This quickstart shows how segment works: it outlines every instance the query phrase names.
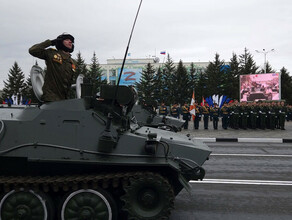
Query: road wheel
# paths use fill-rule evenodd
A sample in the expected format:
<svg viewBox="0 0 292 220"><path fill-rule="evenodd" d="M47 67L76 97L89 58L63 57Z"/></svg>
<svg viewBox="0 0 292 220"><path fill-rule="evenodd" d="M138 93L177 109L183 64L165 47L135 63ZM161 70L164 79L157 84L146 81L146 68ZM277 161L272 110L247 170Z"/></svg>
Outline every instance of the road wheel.
<svg viewBox="0 0 292 220"><path fill-rule="evenodd" d="M31 190L27 191L22 191L24 190L18 191L13 190L3 196L0 203L0 219L3 220L13 220L11 219L20 220L53 220L53 214L52 205L49 198L45 194L35 192Z"/></svg>
<svg viewBox="0 0 292 220"><path fill-rule="evenodd" d="M150 172L146 172L136 176L130 179L129 185L124 188L126 193L122 198L125 204L123 210L128 212L128 219L145 220L153 220L168 219L169 216L174 204L174 193L172 188L167 179L158 174L155 174Z"/></svg>
<svg viewBox="0 0 292 220"><path fill-rule="evenodd" d="M105 191L101 189L97 190L87 189L81 189L70 193L65 197L64 203L63 201L60 215L61 213L61 220L96 220L94 219L103 220L113 220L117 219L117 209L116 204L111 195Z"/></svg>

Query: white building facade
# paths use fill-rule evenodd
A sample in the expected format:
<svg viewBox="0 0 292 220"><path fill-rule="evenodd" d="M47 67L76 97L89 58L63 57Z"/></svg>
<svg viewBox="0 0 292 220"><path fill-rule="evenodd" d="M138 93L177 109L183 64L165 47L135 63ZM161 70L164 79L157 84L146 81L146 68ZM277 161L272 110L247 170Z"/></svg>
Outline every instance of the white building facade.
<svg viewBox="0 0 292 220"><path fill-rule="evenodd" d="M139 82L142 71L146 66L149 63L153 65L155 69L162 68L164 65L164 63L160 63L158 58L148 58L134 59L130 58L132 59L126 59L123 72L120 83L120 85L134 85L135 82ZM101 68L103 72L102 73L103 78L105 78L109 84L115 85L118 79L121 70L123 59L107 59L107 64L100 64ZM209 62L189 62L183 62L183 65L188 69L190 68L191 64L192 63L194 64L197 73L203 70L208 66ZM174 66L178 66L178 62L174 62Z"/></svg>

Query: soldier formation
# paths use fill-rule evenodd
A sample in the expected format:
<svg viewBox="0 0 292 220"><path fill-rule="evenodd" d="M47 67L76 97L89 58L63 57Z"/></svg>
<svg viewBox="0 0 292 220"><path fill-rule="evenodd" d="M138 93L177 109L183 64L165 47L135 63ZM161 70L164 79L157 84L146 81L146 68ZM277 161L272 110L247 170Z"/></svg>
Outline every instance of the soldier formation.
<svg viewBox="0 0 292 220"><path fill-rule="evenodd" d="M282 101L278 102L243 102L239 103L236 99L233 103L226 103L220 108L215 102L214 106L210 106L206 103L202 106L195 102L195 106L196 116L192 118L194 119L194 129L199 129L199 124L203 119L203 125L204 129L209 129L209 121L211 121L213 125L213 129L218 130L218 123L220 116L222 119L222 128L225 129L231 128L234 129L272 129L270 130L278 129L285 130L285 121L292 121L292 105L285 105L285 102ZM173 104L170 110L170 115L176 118L180 118L180 115L182 115L182 119L185 120L184 129L188 129L189 122L191 118L191 114L189 112L189 107L186 102L182 107L179 107L178 104ZM167 107L163 104L159 109L159 115L168 115Z"/></svg>
<svg viewBox="0 0 292 220"><path fill-rule="evenodd" d="M285 130L285 122L286 118L291 117L292 110L291 106L286 106L284 102L243 102L239 103L236 101L229 104L224 105L223 111L228 113L228 117L224 125L225 129L228 127L235 129L272 129L270 130L278 129Z"/></svg>

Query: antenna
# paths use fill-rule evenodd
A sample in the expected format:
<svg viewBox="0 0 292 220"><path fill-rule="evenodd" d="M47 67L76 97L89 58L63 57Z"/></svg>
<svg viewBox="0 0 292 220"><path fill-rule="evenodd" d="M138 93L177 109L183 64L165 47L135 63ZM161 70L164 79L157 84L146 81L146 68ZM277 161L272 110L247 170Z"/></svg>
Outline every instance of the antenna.
<svg viewBox="0 0 292 220"><path fill-rule="evenodd" d="M141 0L139 5L131 32L128 42L123 61L122 65L117 84L115 89L114 98L112 101L112 108L108 114L107 119L105 130L104 130L102 135L99 140L98 149L99 151L108 153L112 151L116 144L116 140L115 139L111 133L111 124L113 117L112 115L114 107L115 101L117 98L117 94L120 81L123 70L128 52L130 43L134 29L137 19L141 7L142 1L143 0Z"/></svg>
<svg viewBox="0 0 292 220"><path fill-rule="evenodd" d="M115 91L115 95L113 100L113 104L117 97L118 88L122 74L125 63L129 48L130 43L134 29L137 19L141 6L143 0L141 0L137 11L133 26L132 27L131 33L129 38L127 46L124 57L122 65L119 76Z"/></svg>

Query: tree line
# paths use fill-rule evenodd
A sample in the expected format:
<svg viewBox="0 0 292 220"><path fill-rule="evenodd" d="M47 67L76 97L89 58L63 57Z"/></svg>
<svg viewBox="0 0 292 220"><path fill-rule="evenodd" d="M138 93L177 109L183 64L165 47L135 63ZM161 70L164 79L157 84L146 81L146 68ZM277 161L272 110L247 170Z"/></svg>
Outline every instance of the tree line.
<svg viewBox="0 0 292 220"><path fill-rule="evenodd" d="M239 95L239 76L249 74L259 74L264 73L264 69L260 69L256 64L251 53L245 48L244 53L239 55L233 53L231 59L227 63L219 57L221 56L216 52L213 62L211 60L206 68L197 68L192 62L189 68L184 65L181 59L176 67L169 53L165 63L160 67L155 69L153 65L149 63L143 68L140 82L135 84L138 94L139 100L142 101L159 103L164 102L168 105L175 103L183 105L185 102L189 103L194 90L195 92L195 99L201 103L202 97L208 97L214 94L225 95L230 98L234 99L238 99ZM1 98L1 103L16 94L20 100L21 95L23 99L29 99L33 102L38 103L33 91L30 76L26 80L24 74L16 61L9 71L7 80L4 81L4 86ZM90 78L93 85L93 91L98 91L101 84L107 82L102 79L102 70L94 51L90 65L87 65L80 52L76 55L76 70L73 81L75 81L78 75L82 74L86 77ZM281 96L288 104L292 104L292 78L287 70L284 66L280 71L281 75ZM267 61L266 66L266 72L271 73L276 72Z"/></svg>
<svg viewBox="0 0 292 220"><path fill-rule="evenodd" d="M163 66L156 69L150 63L146 65L142 72L140 83L136 83L136 87L138 92L138 96L141 102L154 102L158 104L164 101L168 106L175 103L179 104L190 103L192 96L194 90L195 92L195 98L198 102L202 102L202 97L208 97L215 94L224 95L232 99L239 99L239 83L240 75L255 74L261 74L265 71L258 66L257 66L252 55L246 47L244 53L239 55L233 53L231 59L227 62L221 59L219 54L216 53L213 61L210 61L206 68L196 68L192 62L189 69L185 67L182 60L180 60L176 68L170 55L168 53L166 61ZM289 104L292 104L292 96L290 95L292 91L292 78L286 68L284 67L280 70L281 76L281 98ZM267 61L266 66L266 73L274 73L275 71Z"/></svg>

